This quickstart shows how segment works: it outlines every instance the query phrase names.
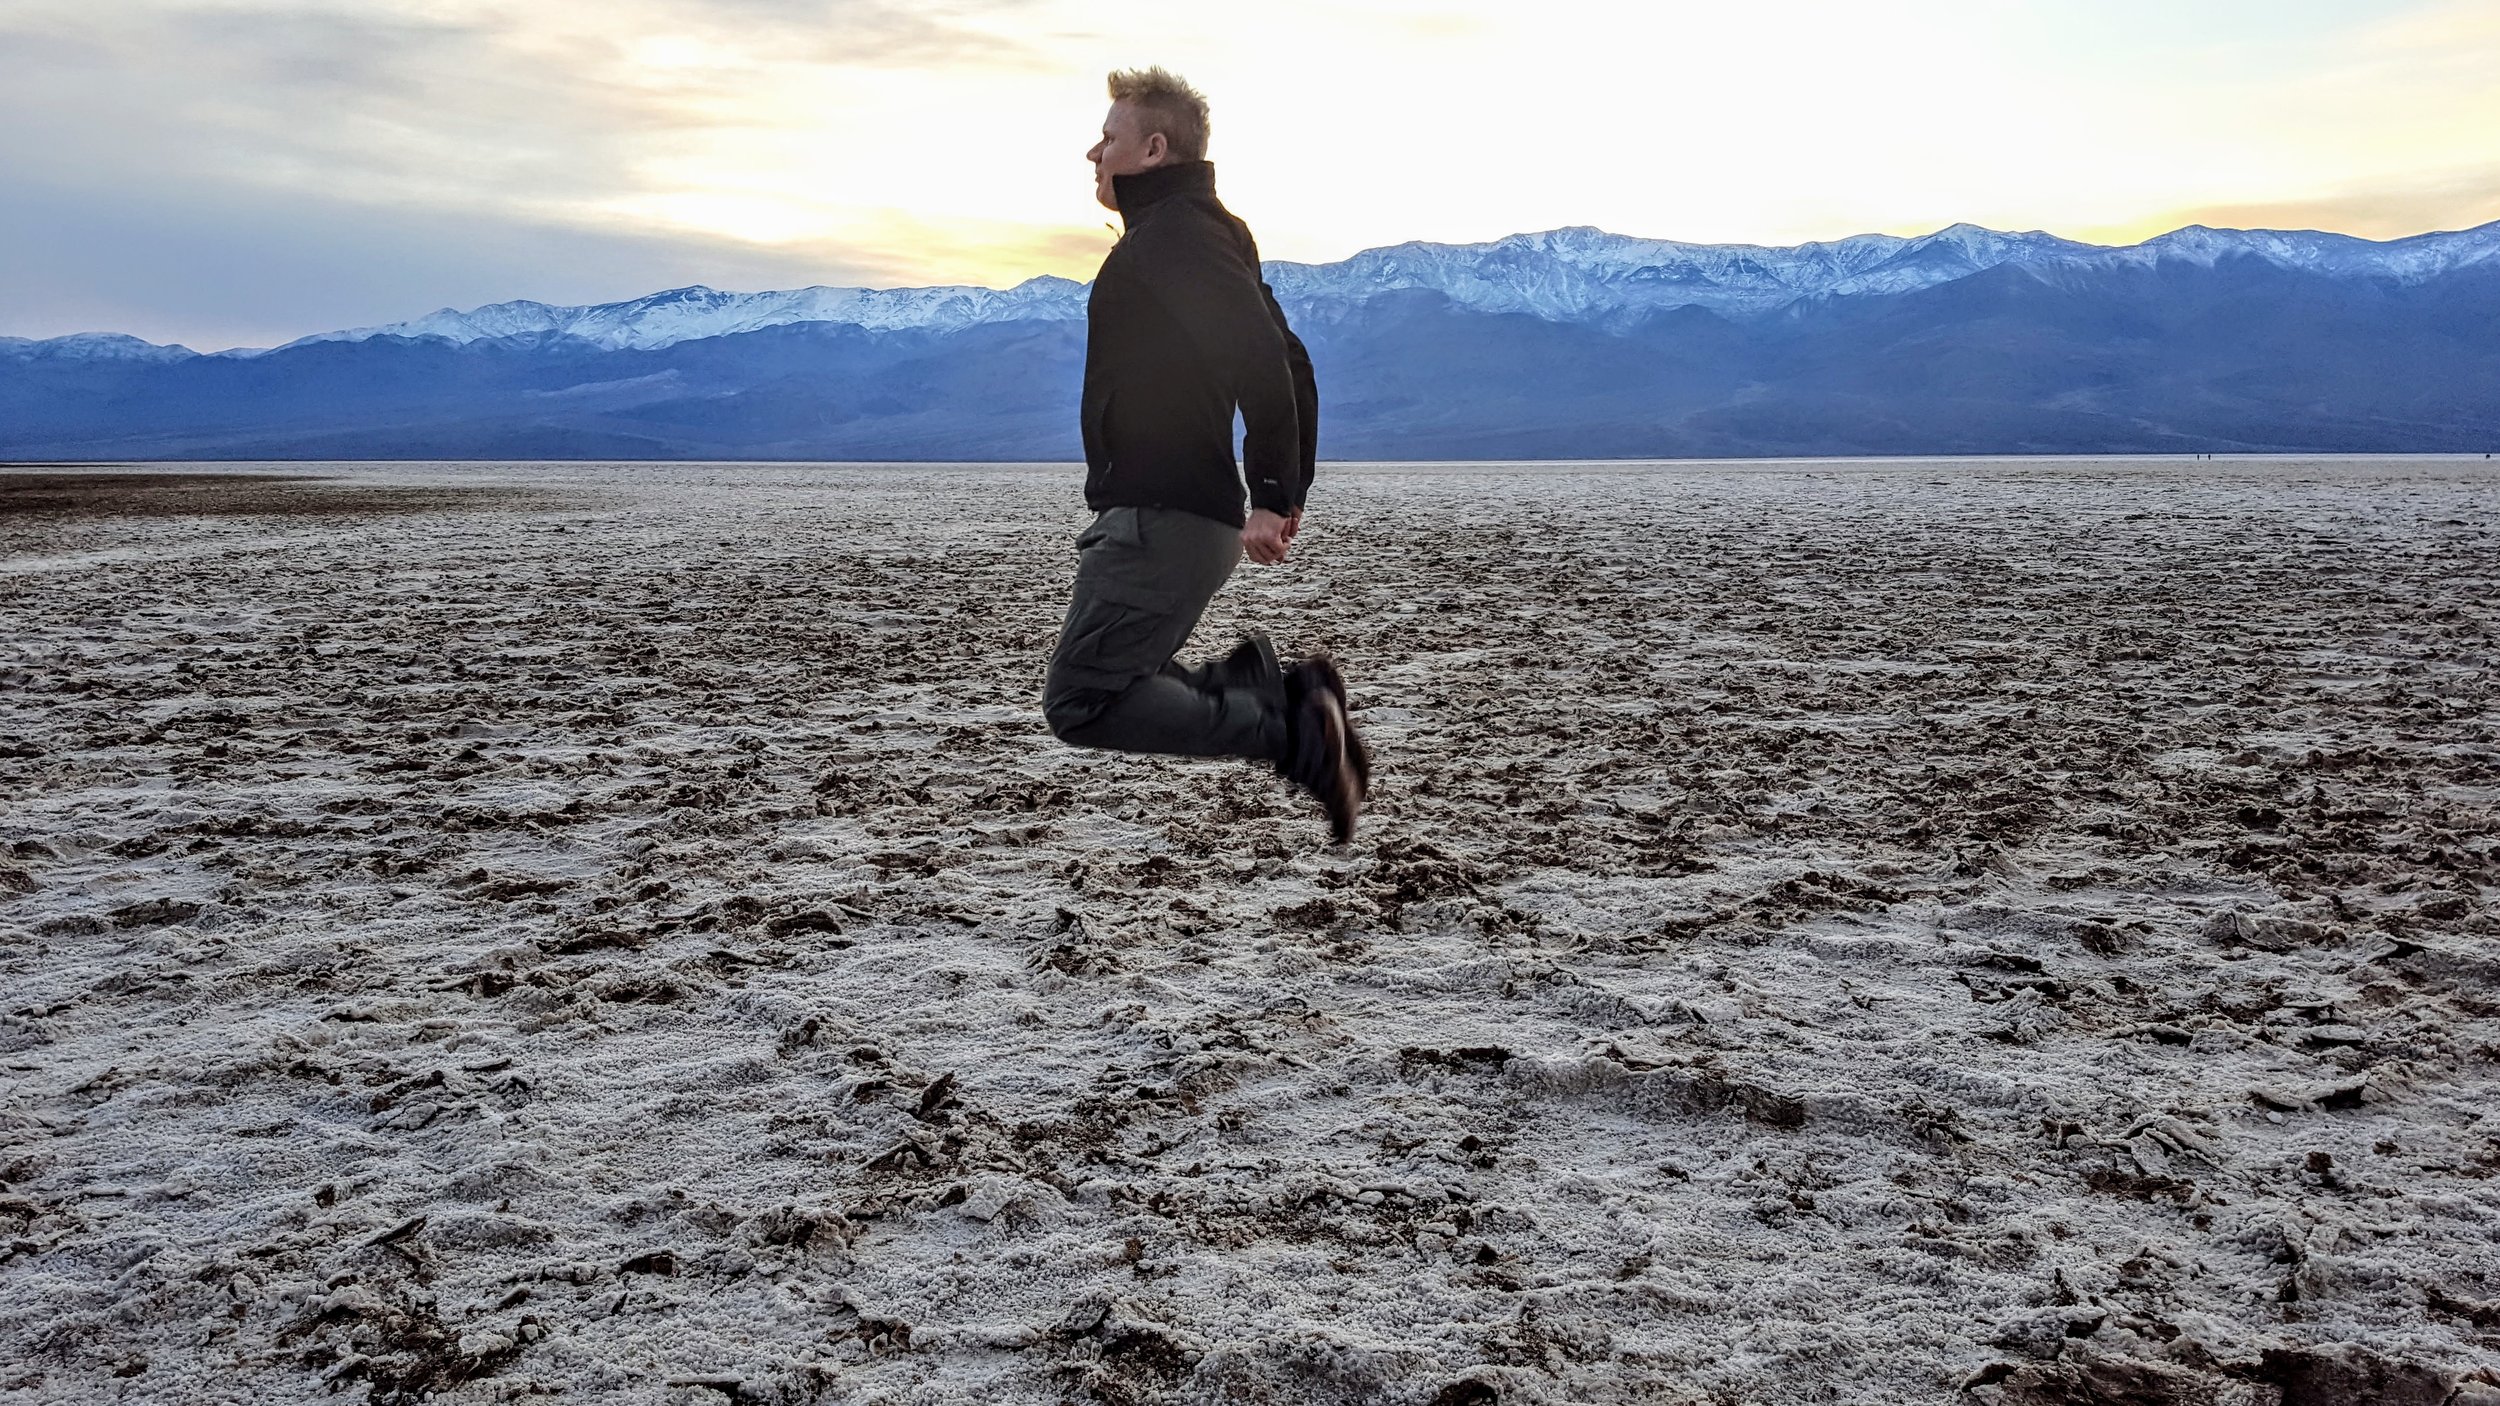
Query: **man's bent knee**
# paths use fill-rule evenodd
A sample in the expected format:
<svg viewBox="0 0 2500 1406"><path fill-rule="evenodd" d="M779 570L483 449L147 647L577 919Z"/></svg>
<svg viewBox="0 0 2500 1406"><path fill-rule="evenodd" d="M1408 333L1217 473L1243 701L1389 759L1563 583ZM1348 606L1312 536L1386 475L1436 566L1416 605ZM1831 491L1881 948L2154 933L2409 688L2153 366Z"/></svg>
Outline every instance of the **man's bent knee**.
<svg viewBox="0 0 2500 1406"><path fill-rule="evenodd" d="M1105 690L1073 687L1053 686L1045 691L1043 706L1045 719L1054 737L1067 744L1081 746L1097 745L1090 739L1092 725L1099 721L1117 694Z"/></svg>

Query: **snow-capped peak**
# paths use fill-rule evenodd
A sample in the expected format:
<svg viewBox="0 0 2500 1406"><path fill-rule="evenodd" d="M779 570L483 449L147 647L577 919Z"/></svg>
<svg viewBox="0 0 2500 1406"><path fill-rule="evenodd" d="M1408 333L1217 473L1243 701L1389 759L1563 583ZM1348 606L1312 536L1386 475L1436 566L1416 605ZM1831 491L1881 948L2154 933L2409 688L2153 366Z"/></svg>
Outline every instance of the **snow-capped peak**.
<svg viewBox="0 0 2500 1406"><path fill-rule="evenodd" d="M655 349L681 342L798 323L833 323L879 331L914 330L951 331L982 323L1027 319L1061 320L1083 316L1083 284L1045 274L1005 290L972 286L890 289L819 287L756 293L723 292L696 284L621 302L582 306L551 305L523 300L486 305L466 311L449 308L406 322L316 334L285 345L290 347L382 337L437 338L459 345L494 338L556 336L607 349Z"/></svg>
<svg viewBox="0 0 2500 1406"><path fill-rule="evenodd" d="M120 333L81 333L40 340L16 337L0 337L0 356L18 360L168 362L186 360L199 354L179 344L155 344Z"/></svg>
<svg viewBox="0 0 2500 1406"><path fill-rule="evenodd" d="M1872 234L1787 246L1694 243L1617 235L1592 226L1571 226L1467 244L1412 242L1369 249L1332 264L1270 261L1263 272L1293 315L1330 317L1366 300L1403 290L1428 290L1472 310L1623 327L1665 309L1697 307L1735 318L1763 317L1806 300L1910 292L2009 265L2051 278L2061 271L2248 258L2323 276L2379 278L2412 284L2472 265L2500 266L2500 221L2476 228L2381 242L2314 231L2224 230L2194 224L2124 248L2092 245L2037 231L2006 232L1962 222L1919 236ZM575 306L516 300L462 310L448 307L406 322L314 334L286 347L395 337L467 344L498 339L559 340L613 350L662 348L682 342L795 324L835 324L880 332L951 332L989 322L1078 320L1085 315L1086 284L1043 275L1006 289L969 286L881 289L822 287L740 294L694 284L620 302ZM0 337L0 358L180 360L194 353L106 333L38 342Z"/></svg>
<svg viewBox="0 0 2500 1406"><path fill-rule="evenodd" d="M2035 232L2008 235L1964 223L1918 238L1872 234L1792 246L1704 244L1626 237L1582 225L1467 245L1412 243L1366 251L1335 265L1272 263L1268 272L1280 298L1305 301L1354 300L1395 289L1430 288L1475 311L1526 313L1552 320L1622 320L1669 308L1697 306L1736 316L1762 314L1815 296L1897 292L1944 282L2008 261L2061 257L2094 248Z"/></svg>

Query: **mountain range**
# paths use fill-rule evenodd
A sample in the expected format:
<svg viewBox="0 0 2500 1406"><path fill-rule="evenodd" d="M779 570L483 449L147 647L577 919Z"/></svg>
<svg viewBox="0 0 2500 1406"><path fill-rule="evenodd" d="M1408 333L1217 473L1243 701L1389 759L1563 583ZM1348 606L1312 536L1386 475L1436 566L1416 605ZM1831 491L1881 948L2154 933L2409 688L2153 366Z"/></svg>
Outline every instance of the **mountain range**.
<svg viewBox="0 0 2500 1406"><path fill-rule="evenodd" d="M1488 458L2243 451L2485 451L2500 447L2500 224L2383 242L2309 231L2182 229L2124 248L1959 224L1916 239L1876 234L1788 247L1678 243L1573 227L1474 244L1407 243L1327 264L1267 263L1265 273L1321 371L1323 456L1341 458ZM509 302L209 355L112 334L0 339L0 459L226 458L1074 459L1087 285L1043 276L1004 290L968 286L729 293L695 286L592 307Z"/></svg>

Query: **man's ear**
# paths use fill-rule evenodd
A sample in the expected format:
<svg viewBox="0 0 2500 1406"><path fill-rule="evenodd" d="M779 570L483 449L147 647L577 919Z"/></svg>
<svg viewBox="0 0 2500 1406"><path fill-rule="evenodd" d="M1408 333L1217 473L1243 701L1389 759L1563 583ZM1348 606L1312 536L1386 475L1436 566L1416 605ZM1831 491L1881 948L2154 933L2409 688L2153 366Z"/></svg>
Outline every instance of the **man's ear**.
<svg viewBox="0 0 2500 1406"><path fill-rule="evenodd" d="M1159 131L1148 134L1145 145L1145 158L1149 165L1162 165L1168 155L1169 145L1167 135Z"/></svg>

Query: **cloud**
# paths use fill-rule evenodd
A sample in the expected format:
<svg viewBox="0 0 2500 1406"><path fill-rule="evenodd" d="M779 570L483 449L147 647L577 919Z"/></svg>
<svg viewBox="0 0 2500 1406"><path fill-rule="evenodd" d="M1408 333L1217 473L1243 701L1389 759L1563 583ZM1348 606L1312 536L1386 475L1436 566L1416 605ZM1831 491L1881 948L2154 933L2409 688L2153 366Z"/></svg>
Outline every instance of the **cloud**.
<svg viewBox="0 0 2500 1406"><path fill-rule="evenodd" d="M2488 133L2500 129L2500 13L2486 0L2293 0L2188 12L2162 0L1972 8L1965 0L1908 0L1889 8L1806 0L1776 33L1738 9L1683 1L1628 11L1592 0L1263 0L1263 9L1128 0L0 0L0 334L107 326L213 344L264 340L515 296L597 301L676 284L1008 282L1035 272L1090 273L1106 243L1081 155L1100 116L1102 70L1141 61L1174 65L1214 93L1224 187L1274 257L1332 259L1367 245L1593 223L1634 233L1771 242L1976 221L2133 237L2176 223L2303 224L2390 235L2494 214Z"/></svg>
<svg viewBox="0 0 2500 1406"><path fill-rule="evenodd" d="M451 66L477 62L494 42L495 30L488 24L409 15L343 12L298 5L284 8L169 11L143 37L121 30L123 60L145 62L147 53L167 50L189 56L188 68L212 67L221 85L239 85L255 92L315 95L332 102L400 102L428 97L428 78Z"/></svg>
<svg viewBox="0 0 2500 1406"><path fill-rule="evenodd" d="M759 121L756 91L846 91L869 79L938 67L963 75L1009 73L1041 62L1019 41L983 27L1027 1L918 5L872 0L535 0L444 0L388 6L357 0L11 0L0 19L0 227L0 334L33 335L106 328L215 346L285 339L306 332L517 295L564 302L628 296L686 282L755 286L868 281L901 263L888 248L857 254L819 236L774 249L714 228L639 224L617 212L674 180L673 167L703 171Z"/></svg>
<svg viewBox="0 0 2500 1406"><path fill-rule="evenodd" d="M975 5L897 4L874 0L662 0L650 6L656 18L677 31L697 33L737 46L819 64L884 68L981 65L1020 67L1042 61L1031 45L986 25L1032 7L1028 0L999 0Z"/></svg>
<svg viewBox="0 0 2500 1406"><path fill-rule="evenodd" d="M478 0L381 7L364 0L121 0L109 7L50 0L18 0L0 29L0 118L54 134L71 152L57 166L96 172L99 185L159 169L215 173L268 186L429 203L519 202L545 214L567 201L581 206L645 187L643 168L657 156L755 121L758 90L844 83L843 75L942 67L954 73L1032 64L1022 44L976 26L979 16L1018 9L1025 0L920 7L879 0L597 0L517 6Z"/></svg>
<svg viewBox="0 0 2500 1406"><path fill-rule="evenodd" d="M108 193L168 178L219 179L270 190L457 205L595 198L611 187L635 142L674 125L667 104L616 80L594 46L566 56L550 51L543 37L476 19L383 17L306 2L212 7L169 0L128 0L109 11L34 2L37 8L18 23L86 55L83 63L30 61L0 41L0 123L44 132L48 140L20 157Z"/></svg>
<svg viewBox="0 0 2500 1406"><path fill-rule="evenodd" d="M775 249L679 233L661 235L382 206L311 194L279 200L215 185L179 183L108 193L18 177L0 164L10 199L0 206L0 334L45 337L83 331L117 331L206 350L283 342L312 332L398 320L442 307L523 298L562 304L609 301L694 283L742 289L885 282L885 268L825 247Z"/></svg>

